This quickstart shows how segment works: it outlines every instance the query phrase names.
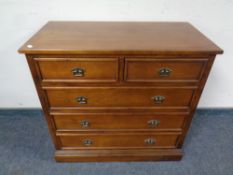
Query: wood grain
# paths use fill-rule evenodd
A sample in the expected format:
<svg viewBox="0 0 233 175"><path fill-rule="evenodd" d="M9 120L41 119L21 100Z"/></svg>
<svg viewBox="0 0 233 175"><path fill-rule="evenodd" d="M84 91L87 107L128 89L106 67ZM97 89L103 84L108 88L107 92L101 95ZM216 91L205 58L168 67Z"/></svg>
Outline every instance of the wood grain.
<svg viewBox="0 0 233 175"><path fill-rule="evenodd" d="M137 58L133 59L131 58L127 59L126 57L125 64L125 81L132 82L157 82L155 83L162 82L182 82L180 81L187 82L195 82L199 81L202 75L203 70L208 59L158 59L160 58L155 59L149 58L151 59L139 59ZM160 76L160 71L163 67L164 68L171 70L171 72L169 76Z"/></svg>
<svg viewBox="0 0 233 175"><path fill-rule="evenodd" d="M104 130L106 131L113 130L117 131L122 130L143 130L166 131L181 131L184 122L187 117L186 115L173 115L155 114L147 115L143 113L134 115L125 113L126 114L115 113L117 114L96 113L98 114L88 113L83 114L53 115L57 130L60 131L67 131L71 130L82 131L95 131ZM89 125L85 126L81 125L81 121L87 121ZM158 121L158 124L152 125L150 122L153 121Z"/></svg>
<svg viewBox="0 0 233 175"><path fill-rule="evenodd" d="M121 132L115 132L117 133L111 132L106 133L96 132L92 133L88 132L89 133L73 132L58 132L57 135L59 138L61 142L63 150L64 149L104 149L127 148L176 148L177 139L179 134L181 133L177 132L168 132L170 133L164 132L160 133L152 132L141 133L133 132L132 133L128 132L127 133ZM150 144L146 143L147 138L148 139L153 139L155 143L154 144ZM90 145L85 145L84 142L85 140L89 140L93 143Z"/></svg>
<svg viewBox="0 0 233 175"><path fill-rule="evenodd" d="M139 87L129 88L97 87L76 87L71 89L69 88L60 89L52 88L46 89L47 96L51 107L77 107L81 108L92 107L126 107L126 108L135 107L185 107L189 106L192 96L195 90L191 88L165 88ZM156 96L163 96L165 99L160 103L156 103L153 98ZM78 97L85 97L87 102L84 104L80 104L77 100Z"/></svg>
<svg viewBox="0 0 233 175"><path fill-rule="evenodd" d="M202 53L209 54L213 54L222 53L222 50L208 39L190 24L185 22L48 22L41 30L22 46L19 50L20 53L33 54L112 54L110 53L119 54L198 54ZM32 45L32 48L28 48L27 45Z"/></svg>
<svg viewBox="0 0 233 175"><path fill-rule="evenodd" d="M91 59L85 58L35 58L36 62L37 63L41 73L43 83L44 82L69 82L71 81L80 83L81 82L114 82L118 81L118 59L116 58L89 58ZM84 71L83 76L75 76L72 72L72 70L77 69L81 69Z"/></svg>

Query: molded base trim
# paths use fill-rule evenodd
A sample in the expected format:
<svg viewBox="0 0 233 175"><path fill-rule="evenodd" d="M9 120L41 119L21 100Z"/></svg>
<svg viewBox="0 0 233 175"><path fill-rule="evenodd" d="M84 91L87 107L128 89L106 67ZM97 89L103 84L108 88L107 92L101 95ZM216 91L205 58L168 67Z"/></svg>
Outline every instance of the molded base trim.
<svg viewBox="0 0 233 175"><path fill-rule="evenodd" d="M183 154L181 150L182 149L133 149L129 150L57 150L55 153L55 160L58 162L106 162L104 161L113 162L136 161L164 161L181 160Z"/></svg>

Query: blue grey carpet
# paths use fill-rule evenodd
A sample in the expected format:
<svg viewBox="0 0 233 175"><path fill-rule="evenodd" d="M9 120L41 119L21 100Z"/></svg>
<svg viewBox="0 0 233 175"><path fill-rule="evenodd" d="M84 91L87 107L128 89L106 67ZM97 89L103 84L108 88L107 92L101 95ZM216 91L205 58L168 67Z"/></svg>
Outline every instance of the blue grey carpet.
<svg viewBox="0 0 233 175"><path fill-rule="evenodd" d="M141 162L119 163L56 163L53 158L54 149L49 136L47 127L41 111L39 110L0 110L0 175L100 175L115 175L119 174L124 175L195 175L217 175L221 174L226 175L233 175L233 110L198 110L195 116L190 130L184 145L184 151L185 155L181 161L167 162Z"/></svg>

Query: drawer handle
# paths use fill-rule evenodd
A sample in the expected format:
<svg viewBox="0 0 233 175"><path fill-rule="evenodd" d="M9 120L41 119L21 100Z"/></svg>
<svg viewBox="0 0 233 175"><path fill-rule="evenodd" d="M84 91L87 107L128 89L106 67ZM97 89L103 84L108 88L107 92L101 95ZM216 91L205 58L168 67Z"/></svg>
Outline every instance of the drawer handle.
<svg viewBox="0 0 233 175"><path fill-rule="evenodd" d="M167 68L161 68L159 71L159 76L162 77L166 77L170 76L170 75L172 71L171 69Z"/></svg>
<svg viewBox="0 0 233 175"><path fill-rule="evenodd" d="M90 126L90 122L86 120L82 120L81 119L80 124L83 128L86 128Z"/></svg>
<svg viewBox="0 0 233 175"><path fill-rule="evenodd" d="M152 97L152 100L156 103L164 103L162 102L166 99L164 98L166 97L160 95Z"/></svg>
<svg viewBox="0 0 233 175"><path fill-rule="evenodd" d="M93 141L92 143L92 140L88 139L85 139L83 142L83 143L85 146L89 146L92 145Z"/></svg>
<svg viewBox="0 0 233 175"><path fill-rule="evenodd" d="M149 138L147 139L145 139L144 142L149 145L154 145L156 141L154 140L156 139Z"/></svg>
<svg viewBox="0 0 233 175"><path fill-rule="evenodd" d="M149 119L148 124L150 127L155 127L159 125L160 123L160 121L158 120L150 120Z"/></svg>
<svg viewBox="0 0 233 175"><path fill-rule="evenodd" d="M85 70L81 68L76 68L72 69L71 73L72 72L74 76L79 77L83 77L85 72Z"/></svg>
<svg viewBox="0 0 233 175"><path fill-rule="evenodd" d="M76 98L76 101L80 104L87 104L87 98L83 96L80 96Z"/></svg>

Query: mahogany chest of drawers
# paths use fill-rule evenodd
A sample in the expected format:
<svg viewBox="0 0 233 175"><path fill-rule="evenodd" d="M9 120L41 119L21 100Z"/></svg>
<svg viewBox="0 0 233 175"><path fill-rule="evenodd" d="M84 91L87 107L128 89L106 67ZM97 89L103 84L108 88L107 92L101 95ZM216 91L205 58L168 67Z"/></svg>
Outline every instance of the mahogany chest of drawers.
<svg viewBox="0 0 233 175"><path fill-rule="evenodd" d="M160 22L49 22L36 34L19 49L19 53L24 53L27 59L56 150L54 158L58 161L141 161L164 160L179 160L182 156L181 148L212 65L216 55L222 53L223 51L188 23L177 22L170 23Z"/></svg>

